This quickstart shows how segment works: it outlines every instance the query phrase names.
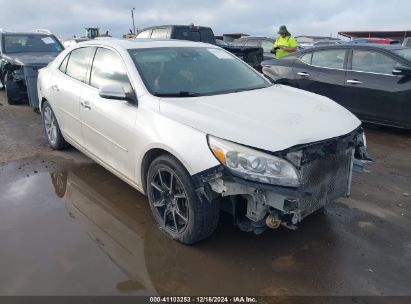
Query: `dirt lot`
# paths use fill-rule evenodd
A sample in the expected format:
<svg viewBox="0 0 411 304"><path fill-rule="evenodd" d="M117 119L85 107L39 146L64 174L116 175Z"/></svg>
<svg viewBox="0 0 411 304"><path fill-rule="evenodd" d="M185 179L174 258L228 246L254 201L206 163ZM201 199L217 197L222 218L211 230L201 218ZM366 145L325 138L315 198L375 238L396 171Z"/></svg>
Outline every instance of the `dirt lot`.
<svg viewBox="0 0 411 304"><path fill-rule="evenodd" d="M333 204L306 219L296 232L284 228L268 231L259 236L242 232L233 227L228 219L223 219L216 232L211 238L195 246L185 246L168 240L156 229L146 198L74 149L56 153L48 148L42 128L40 116L26 106L8 106L1 91L0 96L0 283L0 295L99 295L120 294L215 295L411 295L411 133L387 128L367 128L369 151L376 161L362 174L354 174L352 197Z"/></svg>

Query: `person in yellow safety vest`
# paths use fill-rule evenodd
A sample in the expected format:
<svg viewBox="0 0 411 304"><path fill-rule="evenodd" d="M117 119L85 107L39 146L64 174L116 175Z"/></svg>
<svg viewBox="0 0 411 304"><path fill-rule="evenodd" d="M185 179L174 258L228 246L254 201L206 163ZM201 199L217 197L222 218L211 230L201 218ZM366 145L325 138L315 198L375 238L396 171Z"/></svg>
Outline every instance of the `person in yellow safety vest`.
<svg viewBox="0 0 411 304"><path fill-rule="evenodd" d="M274 44L271 52L276 55L277 60L278 59L291 53L296 51L297 47L297 42L295 38L289 33L286 26L284 25L283 25L279 27L278 33L279 35Z"/></svg>

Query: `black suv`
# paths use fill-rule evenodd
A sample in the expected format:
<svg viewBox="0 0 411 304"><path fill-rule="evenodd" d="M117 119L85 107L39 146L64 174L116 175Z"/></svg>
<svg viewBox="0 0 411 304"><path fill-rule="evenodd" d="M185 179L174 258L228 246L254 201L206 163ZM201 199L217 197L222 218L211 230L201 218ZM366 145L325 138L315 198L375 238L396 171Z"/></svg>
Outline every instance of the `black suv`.
<svg viewBox="0 0 411 304"><path fill-rule="evenodd" d="M0 89L5 89L9 104L14 104L23 100L28 99L30 105L34 108L38 108L37 83L37 75L40 68L44 67L56 57L63 49L63 47L57 38L48 31L44 30L38 30L31 32L5 32L0 29Z"/></svg>
<svg viewBox="0 0 411 304"><path fill-rule="evenodd" d="M165 25L163 26L156 26L143 29L137 36L137 38L166 39L173 39L195 41L207 43L215 45L217 44L213 31L210 27L197 26L193 25ZM264 59L263 54L263 49L258 46L254 47L235 46L218 44L219 46L235 55L257 70L261 70L261 63Z"/></svg>

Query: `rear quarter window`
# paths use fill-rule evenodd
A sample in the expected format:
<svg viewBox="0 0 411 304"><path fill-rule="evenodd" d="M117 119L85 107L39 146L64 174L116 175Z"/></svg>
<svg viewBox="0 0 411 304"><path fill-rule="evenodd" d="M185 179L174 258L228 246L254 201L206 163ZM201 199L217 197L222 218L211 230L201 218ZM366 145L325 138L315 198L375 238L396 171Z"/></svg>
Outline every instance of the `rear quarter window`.
<svg viewBox="0 0 411 304"><path fill-rule="evenodd" d="M300 58L301 61L307 64L311 64L312 55L311 51L310 53L303 54Z"/></svg>
<svg viewBox="0 0 411 304"><path fill-rule="evenodd" d="M66 69L67 65L70 55L71 54L68 54L61 63L59 67L59 70L64 73L66 73Z"/></svg>

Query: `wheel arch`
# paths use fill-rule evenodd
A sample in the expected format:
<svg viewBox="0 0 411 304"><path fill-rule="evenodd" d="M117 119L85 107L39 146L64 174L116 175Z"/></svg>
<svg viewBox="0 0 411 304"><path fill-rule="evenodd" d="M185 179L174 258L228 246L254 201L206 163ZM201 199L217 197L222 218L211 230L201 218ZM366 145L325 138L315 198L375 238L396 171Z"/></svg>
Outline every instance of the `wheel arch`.
<svg viewBox="0 0 411 304"><path fill-rule="evenodd" d="M47 100L45 97L41 97L41 99L39 101L39 107L40 111L42 111L43 105Z"/></svg>
<svg viewBox="0 0 411 304"><path fill-rule="evenodd" d="M187 171L191 176L190 169L183 160L182 160L173 153L163 147L154 147L146 151L146 152L142 158L140 168L140 172L139 172L141 179L141 183L144 193L147 193L147 177L148 169L153 160L162 155L168 155L176 159Z"/></svg>

